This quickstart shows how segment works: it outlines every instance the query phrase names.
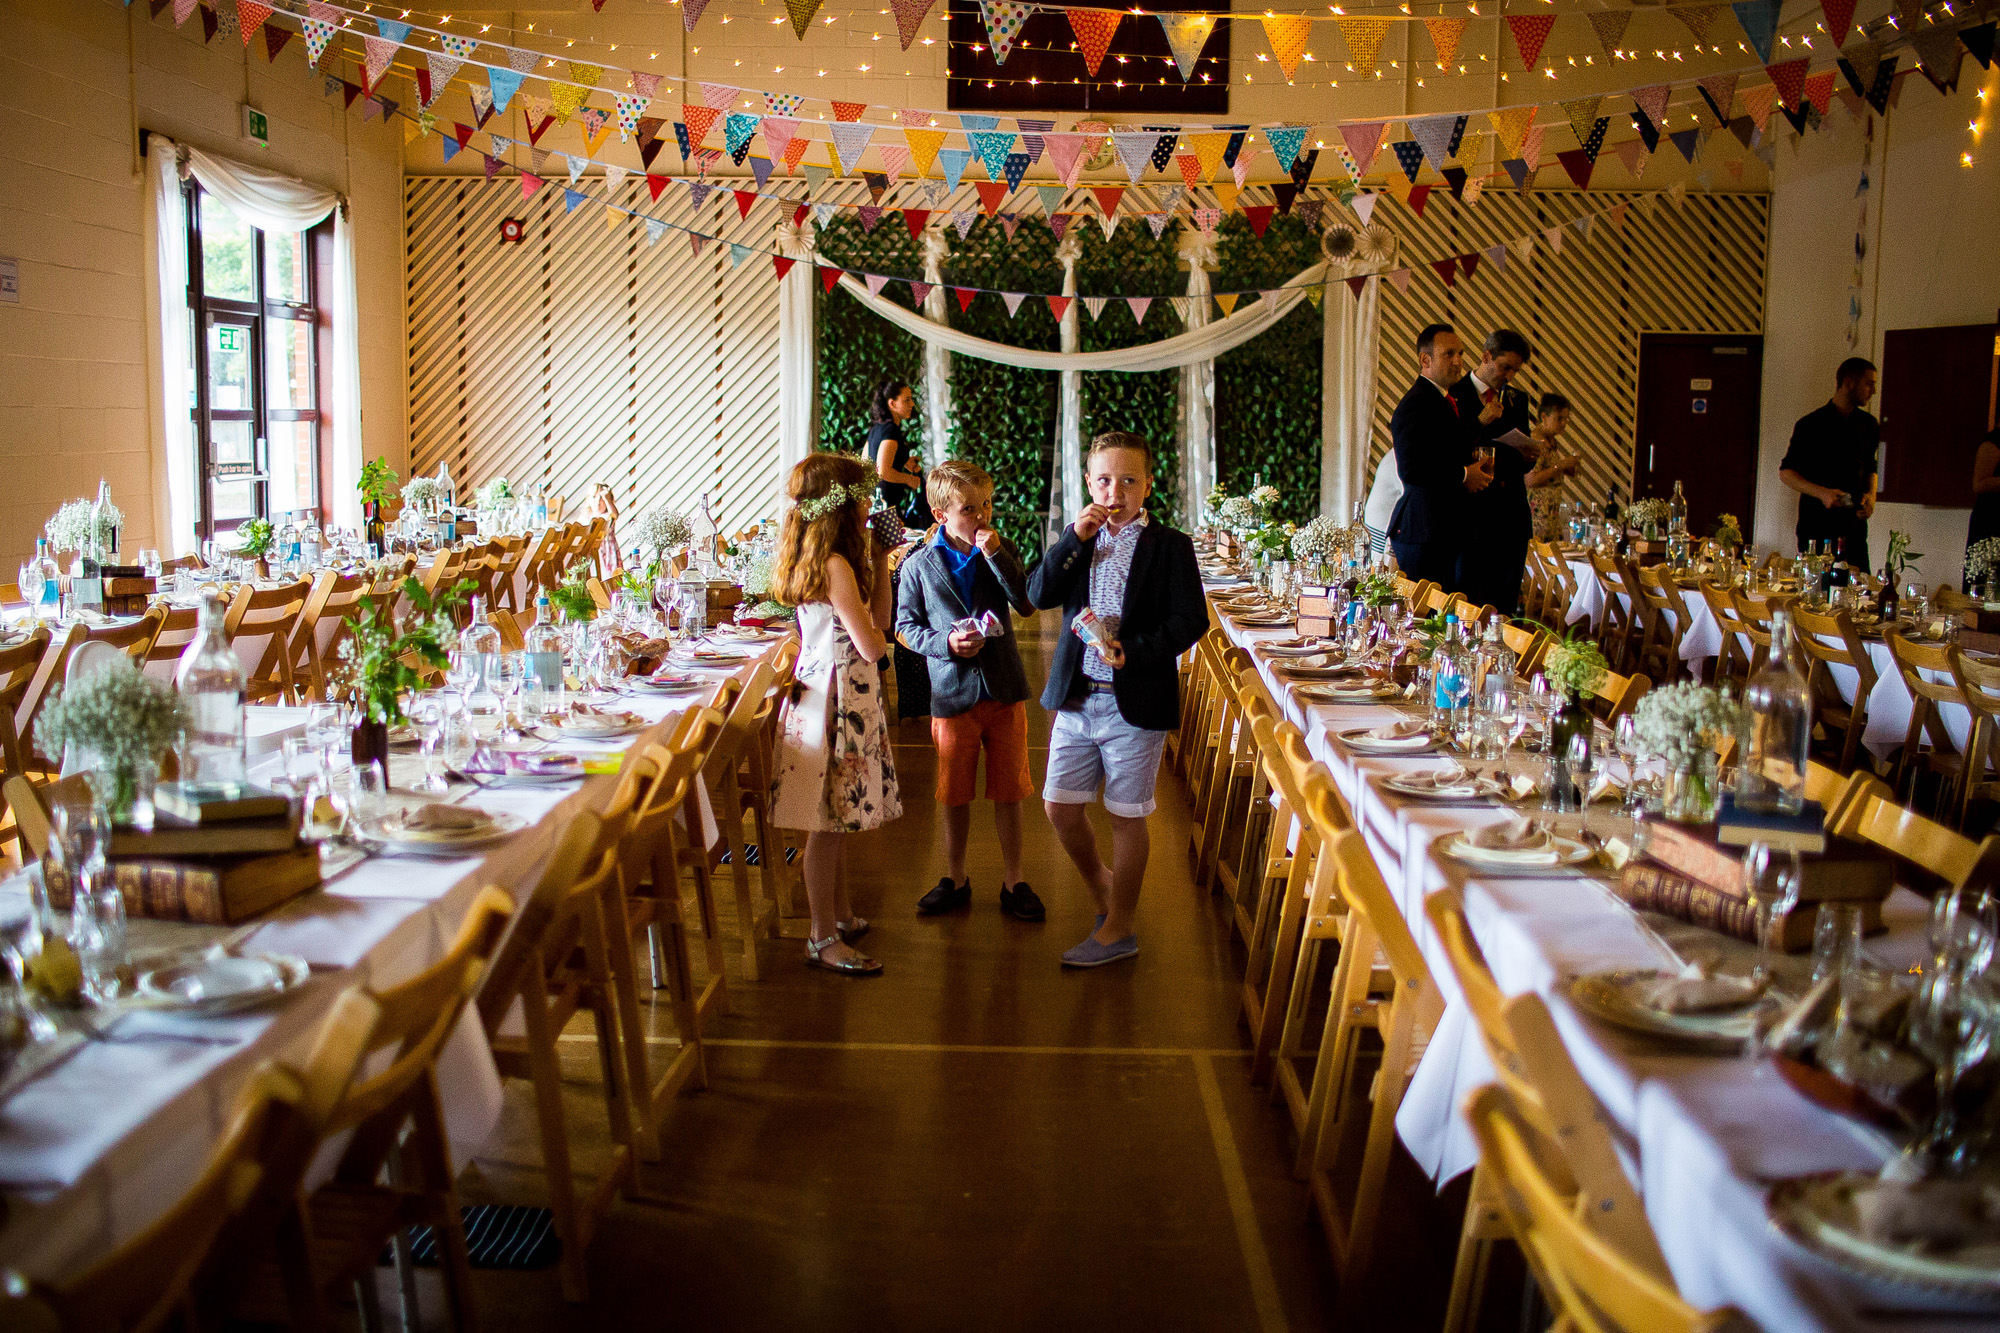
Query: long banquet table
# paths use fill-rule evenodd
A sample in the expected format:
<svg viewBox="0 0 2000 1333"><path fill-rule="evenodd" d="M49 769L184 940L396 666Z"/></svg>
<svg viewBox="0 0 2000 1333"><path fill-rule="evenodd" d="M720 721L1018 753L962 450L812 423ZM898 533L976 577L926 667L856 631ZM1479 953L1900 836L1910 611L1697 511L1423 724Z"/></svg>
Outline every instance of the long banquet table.
<svg viewBox="0 0 2000 1333"><path fill-rule="evenodd" d="M194 1183L249 1073L268 1058L301 1058L321 1019L348 985L396 985L441 957L480 888L495 884L519 897L531 887L569 814L607 799L614 779L602 776L545 785L454 786L448 798L523 817L530 827L490 851L453 859L373 855L270 914L241 945L244 949L303 957L314 976L279 1005L232 1018L195 1020L135 1012L106 1030L113 1040L90 1042L0 1106L0 1190L7 1208L0 1229L0 1264L38 1278L56 1278L76 1270L149 1223ZM463 1164L486 1142L501 1114L501 1081L475 1014L468 1012L440 1055L438 1074L453 1153ZM682 696L622 695L617 702L655 724L638 734L599 741L562 740L559 750L615 757L663 734L676 717L713 694L708 688ZM188 946L223 934L221 928L133 921L133 948ZM267 741L304 710L259 707L250 714L267 743L253 746L252 780L270 781L278 761ZM27 874L0 881L0 914L17 917L26 909ZM393 755L390 782L398 796L422 775L420 757ZM754 667L756 656L737 668L694 668L713 685Z"/></svg>
<svg viewBox="0 0 2000 1333"><path fill-rule="evenodd" d="M1733 1056L1689 1055L1587 1019L1558 991L1561 978L1602 968L1676 966L1669 940L1692 932L1631 911L1604 880L1574 871L1531 877L1482 876L1432 855L1430 842L1441 833L1498 822L1512 813L1500 806L1434 805L1394 797L1373 784L1382 775L1435 765L1436 757L1363 757L1343 746L1332 733L1389 719L1391 705L1303 705L1256 644L1293 631L1242 627L1217 614L1233 644L1249 650L1262 677L1346 799L1446 1000L1446 1010L1399 1110L1398 1135L1419 1164L1441 1184L1475 1165L1478 1151L1459 1109L1467 1093L1494 1076L1479 1036L1462 1003L1450 964L1423 911L1424 898L1449 884L1461 888L1470 924L1500 987L1509 995L1534 991L1546 996L1566 1046L1607 1115L1681 1293L1699 1309L1733 1304L1767 1329L1966 1328L1964 1312L1932 1318L1911 1293L1868 1283L1821 1259L1778 1233L1766 1220L1763 1199L1769 1181L1813 1172L1876 1167L1896 1151L1885 1137L1807 1101L1771 1070ZM1927 902L1900 887L1884 906L1889 933L1869 940L1870 955L1889 967L1907 968L1924 953Z"/></svg>

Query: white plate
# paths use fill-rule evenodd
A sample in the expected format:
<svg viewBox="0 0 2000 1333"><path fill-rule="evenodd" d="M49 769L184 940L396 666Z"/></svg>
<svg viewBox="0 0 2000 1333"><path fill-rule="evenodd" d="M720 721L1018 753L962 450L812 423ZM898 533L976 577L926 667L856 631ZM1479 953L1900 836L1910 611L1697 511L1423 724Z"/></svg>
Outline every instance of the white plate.
<svg viewBox="0 0 2000 1333"><path fill-rule="evenodd" d="M1568 981L1568 997L1586 1014L1617 1027L1653 1036L1737 1046L1753 1034L1758 1001L1754 998L1738 1008L1694 1013L1672 1013L1647 1002L1635 989L1659 975L1656 971L1624 969L1580 975Z"/></svg>
<svg viewBox="0 0 2000 1333"><path fill-rule="evenodd" d="M1339 740L1356 751L1364 754L1407 755L1427 752L1437 745L1436 737L1426 734L1394 740L1384 740L1370 736L1373 727L1358 727L1335 733Z"/></svg>
<svg viewBox="0 0 2000 1333"><path fill-rule="evenodd" d="M1490 872L1537 873L1579 865L1588 861L1595 855L1594 849L1585 843L1554 836L1548 849L1531 853L1501 851L1474 847L1468 842L1464 831L1441 835L1432 845L1443 855L1462 864Z"/></svg>
<svg viewBox="0 0 2000 1333"><path fill-rule="evenodd" d="M684 694L709 688L709 682L691 679L672 681L659 680L649 676L630 678L625 684L628 690L638 693L658 695Z"/></svg>
<svg viewBox="0 0 2000 1333"><path fill-rule="evenodd" d="M491 823L482 829L460 835L433 833L417 836L399 826L376 821L365 827L366 834L391 849L420 852L435 855L482 847L512 836L526 826L526 820L512 813L483 811L491 817Z"/></svg>
<svg viewBox="0 0 2000 1333"><path fill-rule="evenodd" d="M285 955L208 953L140 973L137 979L138 993L154 1007L190 1013L217 1015L238 1012L267 1002L302 984L309 976L309 966L303 959Z"/></svg>
<svg viewBox="0 0 2000 1333"><path fill-rule="evenodd" d="M573 718L559 722L547 722L543 724L547 729L569 740L604 740L620 738L644 729L648 724L644 719L634 718L630 720L580 723Z"/></svg>
<svg viewBox="0 0 2000 1333"><path fill-rule="evenodd" d="M1385 790L1406 798L1422 800L1455 801L1504 798L1508 789L1492 777L1470 775L1449 787L1441 788L1434 785L1408 785L1408 775L1394 774L1379 778L1379 785Z"/></svg>
<svg viewBox="0 0 2000 1333"><path fill-rule="evenodd" d="M1873 1175L1862 1173L1829 1173L1777 1182L1766 1197L1767 1215L1776 1227L1823 1258L1862 1277L1939 1296L1976 1302L1983 1306L2000 1300L2000 1268L1961 1262L1948 1257L1879 1244L1859 1234L1852 1197L1855 1187L1873 1181Z"/></svg>
<svg viewBox="0 0 2000 1333"><path fill-rule="evenodd" d="M1332 640L1314 639L1306 646L1283 644L1277 641L1252 645L1259 651L1273 656L1294 657L1312 656L1324 653L1339 651L1341 646Z"/></svg>

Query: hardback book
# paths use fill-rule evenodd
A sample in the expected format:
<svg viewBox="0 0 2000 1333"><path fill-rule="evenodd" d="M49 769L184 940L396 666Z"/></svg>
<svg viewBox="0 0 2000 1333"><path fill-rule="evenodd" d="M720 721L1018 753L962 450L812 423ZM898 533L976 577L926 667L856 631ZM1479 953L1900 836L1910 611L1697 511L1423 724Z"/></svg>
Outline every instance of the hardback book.
<svg viewBox="0 0 2000 1333"><path fill-rule="evenodd" d="M1800 891L1801 902L1883 900L1894 889L1899 861L1894 855L1872 844L1833 836L1822 853L1802 852L1803 880ZM1662 865L1738 898L1742 898L1742 850L1720 843L1713 827L1684 825L1665 820L1648 821L1647 856Z"/></svg>
<svg viewBox="0 0 2000 1333"><path fill-rule="evenodd" d="M286 802L277 816L197 824L156 810L154 827L150 832L124 826L113 830L107 853L109 857L146 858L224 855L231 856L266 854L290 850L297 843L301 817Z"/></svg>
<svg viewBox="0 0 2000 1333"><path fill-rule="evenodd" d="M155 794L155 808L187 823L203 825L238 820L261 819L284 814L290 809L286 796L261 788L247 787L238 796L225 798L201 797L177 781L158 784Z"/></svg>
<svg viewBox="0 0 2000 1333"><path fill-rule="evenodd" d="M228 926L250 919L320 885L319 849L311 845L300 845L278 854L181 859L113 857L110 864L113 879L123 897L128 915L157 919ZM44 858L42 869L52 906L67 911L74 895L66 873L50 859Z"/></svg>
<svg viewBox="0 0 2000 1333"><path fill-rule="evenodd" d="M1756 916L1754 904L1747 900L1661 866L1639 860L1629 863L1622 872L1616 890L1621 899L1636 910L1656 913L1747 941L1756 942ZM1776 932L1778 948L1787 953L1807 952L1812 948L1818 904L1803 902L1781 919ZM1861 906L1864 933L1874 933L1882 928L1880 902L1866 901Z"/></svg>
<svg viewBox="0 0 2000 1333"><path fill-rule="evenodd" d="M1298 590L1298 615L1325 618L1334 615L1334 601L1331 589L1318 585L1305 585Z"/></svg>
<svg viewBox="0 0 2000 1333"><path fill-rule="evenodd" d="M1737 805L1733 794L1724 794L1716 827L1717 839L1722 845L1744 847L1760 841L1776 849L1818 853L1826 851L1825 810L1819 803L1808 801L1798 815L1748 810Z"/></svg>
<svg viewBox="0 0 2000 1333"><path fill-rule="evenodd" d="M1335 621L1329 616L1316 616L1306 614L1302 611L1297 618L1295 624L1296 633L1302 637L1331 637L1335 631Z"/></svg>

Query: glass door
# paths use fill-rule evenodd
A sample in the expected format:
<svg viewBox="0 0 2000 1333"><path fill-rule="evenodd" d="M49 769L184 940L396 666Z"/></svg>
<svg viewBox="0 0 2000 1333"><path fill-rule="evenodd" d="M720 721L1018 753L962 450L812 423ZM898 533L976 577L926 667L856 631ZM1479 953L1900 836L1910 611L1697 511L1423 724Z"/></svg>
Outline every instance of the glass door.
<svg viewBox="0 0 2000 1333"><path fill-rule="evenodd" d="M210 312L204 340L206 401L202 423L210 517L215 529L231 528L263 511L268 476L266 442L258 430L261 417L258 335L260 331L256 319Z"/></svg>

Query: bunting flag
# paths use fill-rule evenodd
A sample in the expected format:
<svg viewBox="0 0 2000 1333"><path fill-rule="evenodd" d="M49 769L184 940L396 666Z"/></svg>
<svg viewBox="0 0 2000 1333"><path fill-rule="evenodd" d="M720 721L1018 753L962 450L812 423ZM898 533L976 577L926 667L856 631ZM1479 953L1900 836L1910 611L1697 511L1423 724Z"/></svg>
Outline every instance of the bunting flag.
<svg viewBox="0 0 2000 1333"><path fill-rule="evenodd" d="M1706 77L1698 82L1697 87L1718 125L1724 125L1730 120L1735 88L1738 78L1736 74L1719 74Z"/></svg>
<svg viewBox="0 0 2000 1333"><path fill-rule="evenodd" d="M1671 13L1685 25L1699 42L1706 43L1714 23L1722 8L1719 3L1672 8Z"/></svg>
<svg viewBox="0 0 2000 1333"><path fill-rule="evenodd" d="M933 284L916 280L910 280L909 285L911 289L913 303L920 307L925 303L930 292L937 289Z"/></svg>
<svg viewBox="0 0 2000 1333"><path fill-rule="evenodd" d="M1525 160L1518 158L1510 158L1503 161L1501 165L1516 188L1524 190L1528 188L1529 168Z"/></svg>
<svg viewBox="0 0 2000 1333"><path fill-rule="evenodd" d="M1223 214L1223 210L1216 208L1204 208L1195 210L1193 215L1198 228L1205 234L1213 234L1216 228L1220 224Z"/></svg>
<svg viewBox="0 0 2000 1333"><path fill-rule="evenodd" d="M1049 216L1048 223L1052 232L1059 241L1064 237L1072 215L1065 213L1057 213Z"/></svg>
<svg viewBox="0 0 2000 1333"><path fill-rule="evenodd" d="M796 117L804 100L803 95L767 93L763 94L766 106L767 116L790 118ZM641 77L656 78L656 76L642 76L634 74L635 81Z"/></svg>
<svg viewBox="0 0 2000 1333"><path fill-rule="evenodd" d="M1769 64L1779 22L1780 0L1736 0L1731 7L1748 38L1760 63Z"/></svg>
<svg viewBox="0 0 2000 1333"><path fill-rule="evenodd" d="M1293 160L1290 170L1294 184L1303 190L1310 181L1320 150L1316 148Z"/></svg>
<svg viewBox="0 0 2000 1333"><path fill-rule="evenodd" d="M1432 40L1438 65L1441 69L1453 64L1464 33L1469 25L1470 20L1466 18L1425 18L1423 22Z"/></svg>
<svg viewBox="0 0 2000 1333"><path fill-rule="evenodd" d="M1066 196L1067 188L1060 186L1042 186L1038 185L1035 189L1044 212L1046 216L1053 216L1060 207Z"/></svg>
<svg viewBox="0 0 2000 1333"><path fill-rule="evenodd" d="M1311 32L1311 20L1304 15L1292 14L1267 14L1261 21L1271 49L1287 80L1292 78L1310 40Z"/></svg>
<svg viewBox="0 0 2000 1333"><path fill-rule="evenodd" d="M378 83L410 31L409 23L377 19L378 36L364 37L364 91L372 91Z"/></svg>
<svg viewBox="0 0 2000 1333"><path fill-rule="evenodd" d="M1620 141L1615 147L1616 154L1628 173L1636 180L1642 176L1646 163L1649 159L1649 152L1644 143L1638 139Z"/></svg>
<svg viewBox="0 0 2000 1333"><path fill-rule="evenodd" d="M668 185L672 183L669 177L648 173L645 178L651 201L657 203L661 194Z"/></svg>
<svg viewBox="0 0 2000 1333"><path fill-rule="evenodd" d="M1464 168L1454 166L1439 169L1455 198L1463 200L1468 176Z"/></svg>
<svg viewBox="0 0 2000 1333"><path fill-rule="evenodd" d="M835 121L839 123L857 123L867 109L867 103L834 101L830 103L835 113Z"/></svg>
<svg viewBox="0 0 2000 1333"><path fill-rule="evenodd" d="M1412 276L1412 270L1405 268L1389 271L1385 276L1395 284L1399 292L1407 292Z"/></svg>
<svg viewBox="0 0 2000 1333"><path fill-rule="evenodd" d="M601 80L603 70L601 66L584 62L571 61L567 64L573 81L586 88L595 88ZM727 106L727 101L721 105Z"/></svg>
<svg viewBox="0 0 2000 1333"><path fill-rule="evenodd" d="M1578 189L1588 189L1596 156L1582 148L1559 151L1556 155L1558 162Z"/></svg>
<svg viewBox="0 0 2000 1333"><path fill-rule="evenodd" d="M1408 123L1409 132L1435 168L1442 170L1448 160L1454 157L1467 122L1467 116L1447 114L1411 119Z"/></svg>
<svg viewBox="0 0 2000 1333"><path fill-rule="evenodd" d="M1454 286L1457 273L1457 261L1456 257L1435 261L1431 261L1429 266L1438 273L1445 287L1449 289Z"/></svg>
<svg viewBox="0 0 2000 1333"><path fill-rule="evenodd" d="M963 173L973 157L967 150L943 149L938 153L938 160L944 176L946 186L949 191L957 191Z"/></svg>
<svg viewBox="0 0 2000 1333"><path fill-rule="evenodd" d="M1579 145L1583 144L1589 137L1597 119L1597 112L1603 98L1592 96L1561 102L1559 107L1565 115Z"/></svg>
<svg viewBox="0 0 2000 1333"><path fill-rule="evenodd" d="M1235 186L1225 183L1216 183L1213 187L1213 191L1220 209L1225 214L1236 210L1239 191Z"/></svg>
<svg viewBox="0 0 2000 1333"><path fill-rule="evenodd" d="M1189 142L1194 151L1205 179L1213 180L1222 168L1224 152L1229 142L1229 135L1221 133L1189 135Z"/></svg>
<svg viewBox="0 0 2000 1333"><path fill-rule="evenodd" d="M1003 64L1026 20L1034 11L1032 4L1018 3L1013 0L981 0L981 9L986 33L997 64Z"/></svg>
<svg viewBox="0 0 2000 1333"><path fill-rule="evenodd" d="M788 274L797 261L793 258L775 254L771 256L773 261L777 279L782 281Z"/></svg>
<svg viewBox="0 0 2000 1333"><path fill-rule="evenodd" d="M753 155L749 159L752 173L760 190L765 187L774 169L774 162L770 157L763 155Z"/></svg>
<svg viewBox="0 0 2000 1333"><path fill-rule="evenodd" d="M307 16L301 23L306 40L309 67L316 68L340 22L341 12L329 4L316 0L308 0ZM517 75L514 82L518 86L519 79Z"/></svg>
<svg viewBox="0 0 2000 1333"><path fill-rule="evenodd" d="M709 0L683 0L683 10L684 32L692 32Z"/></svg>
<svg viewBox="0 0 2000 1333"><path fill-rule="evenodd" d="M857 218L866 234L872 235L872 231L879 221L883 212L881 208L871 205L856 207Z"/></svg>
<svg viewBox="0 0 2000 1333"><path fill-rule="evenodd" d="M1003 179L1006 156L1012 149L1016 135L1010 132L994 132L980 131L967 134L968 140L987 171L990 180L997 181Z"/></svg>
<svg viewBox="0 0 2000 1333"><path fill-rule="evenodd" d="M739 165L759 127L761 116L745 112L729 112L725 119L725 148Z"/></svg>
<svg viewBox="0 0 2000 1333"><path fill-rule="evenodd" d="M1217 294L1214 299L1225 316L1231 314L1240 298L1237 293Z"/></svg>
<svg viewBox="0 0 2000 1333"><path fill-rule="evenodd" d="M1736 95L1736 100L1743 104L1743 114L1760 135L1764 132L1764 126L1771 120L1771 104L1778 99L1778 90L1775 84L1761 83L1753 88L1746 88ZM1753 143L1745 147L1756 147Z"/></svg>
<svg viewBox="0 0 2000 1333"><path fill-rule="evenodd" d="M1507 249L1505 243L1500 243L1487 248L1483 252L1484 257L1497 271L1505 272L1507 263Z"/></svg>
<svg viewBox="0 0 2000 1333"><path fill-rule="evenodd" d="M1278 161L1281 170L1290 172L1309 129L1305 126L1286 126L1266 129L1265 134L1266 140Z"/></svg>
<svg viewBox="0 0 2000 1333"><path fill-rule="evenodd" d="M691 156L690 149L700 146L720 113L718 109L706 106L683 103L682 107L686 138L682 154L684 158Z"/></svg>
<svg viewBox="0 0 2000 1333"><path fill-rule="evenodd" d="M1521 151L1523 140L1536 115L1537 108L1532 105L1502 109L1487 114L1501 145L1509 156L1518 157Z"/></svg>
<svg viewBox="0 0 2000 1333"><path fill-rule="evenodd" d="M1040 160L1045 146L1045 135L1055 127L1055 120L1020 117L1016 117L1016 124L1020 131L1024 147L1029 157L1031 164Z"/></svg>
<svg viewBox="0 0 2000 1333"><path fill-rule="evenodd" d="M564 188L565 213L573 213L578 206L587 201L589 196L585 192L570 188Z"/></svg>
<svg viewBox="0 0 2000 1333"><path fill-rule="evenodd" d="M1188 189L1196 188L1200 182L1200 159L1192 153L1184 153L1176 156L1174 160L1181 172L1185 184Z"/></svg>
<svg viewBox="0 0 2000 1333"><path fill-rule="evenodd" d="M469 96L475 117L475 128L483 128L494 112L494 99L490 88L477 85L469 85ZM269 31L282 31L282 29L270 29Z"/></svg>
<svg viewBox="0 0 2000 1333"><path fill-rule="evenodd" d="M1190 81L1200 54L1216 25L1216 18L1211 15L1175 15L1162 13L1158 16L1163 27L1168 45L1183 83Z"/></svg>
<svg viewBox="0 0 2000 1333"><path fill-rule="evenodd" d="M1594 123L1591 131L1580 146L1593 163L1601 152L1609 123L1609 117L1600 117Z"/></svg>
<svg viewBox="0 0 2000 1333"><path fill-rule="evenodd" d="M802 41L812 21L823 0L785 0L786 9L797 37Z"/></svg>
<svg viewBox="0 0 2000 1333"><path fill-rule="evenodd" d="M1090 192L1099 206L1100 212L1104 217L1111 217L1116 214L1125 191L1125 187L1094 187Z"/></svg>
<svg viewBox="0 0 2000 1333"><path fill-rule="evenodd" d="M892 12L896 22L902 49L908 51L935 0L890 0ZM1775 5L1778 0L1768 0Z"/></svg>
<svg viewBox="0 0 2000 1333"><path fill-rule="evenodd" d="M1093 79L1097 76L1114 34L1123 16L1121 11L1071 8L1065 11L1085 59L1087 71Z"/></svg>
<svg viewBox="0 0 2000 1333"><path fill-rule="evenodd" d="M999 214L999 221L1009 241L1015 238L1016 231L1021 219L1018 215L1010 212Z"/></svg>
<svg viewBox="0 0 2000 1333"><path fill-rule="evenodd" d="M1690 165L1694 163L1699 151L1701 142L1699 129L1686 129L1672 132L1668 137Z"/></svg>
<svg viewBox="0 0 2000 1333"><path fill-rule="evenodd" d="M960 113L958 118L962 129L968 131L992 131L998 129L999 117L993 115Z"/></svg>
<svg viewBox="0 0 2000 1333"><path fill-rule="evenodd" d="M689 233L688 237L693 256L699 258L705 245L711 238L695 233Z"/></svg>
<svg viewBox="0 0 2000 1333"><path fill-rule="evenodd" d="M176 26L182 25L194 14L197 7L196 0L173 0L173 9Z"/></svg>
<svg viewBox="0 0 2000 1333"><path fill-rule="evenodd" d="M1024 153L1009 153L1003 165L1008 191L1018 189L1030 164L1029 154Z"/></svg>
<svg viewBox="0 0 2000 1333"><path fill-rule="evenodd" d="M962 210L951 213L952 223L962 241L967 238L972 227L977 220L979 213L975 210Z"/></svg>
<svg viewBox="0 0 2000 1333"><path fill-rule="evenodd" d="M1069 308L1073 298L1069 296L1050 295L1045 297L1051 311L1058 322L1062 321ZM1072 11L1076 12L1094 12L1092 11Z"/></svg>
<svg viewBox="0 0 2000 1333"><path fill-rule="evenodd" d="M888 188L888 179L885 173L878 172L863 172L862 177L870 195L871 203L881 205Z"/></svg>
<svg viewBox="0 0 2000 1333"><path fill-rule="evenodd" d="M1544 45L1555 23L1555 15L1506 16L1506 22L1525 69L1534 70Z"/></svg>
<svg viewBox="0 0 2000 1333"><path fill-rule="evenodd" d="M764 136L767 147L772 153L782 157L793 143L798 121L788 117L765 116L761 121L759 127Z"/></svg>
<svg viewBox="0 0 2000 1333"><path fill-rule="evenodd" d="M1363 174L1368 171L1378 151L1387 126L1386 121L1364 124L1343 124L1340 129L1345 146Z"/></svg>
<svg viewBox="0 0 2000 1333"><path fill-rule="evenodd" d="M1009 187L1003 182L979 182L974 185L982 206L988 217L996 216L1000 205L1004 203L1010 192Z"/></svg>
<svg viewBox="0 0 2000 1333"><path fill-rule="evenodd" d="M804 138L794 137L784 150L783 159L788 172L798 169L801 161L811 142Z"/></svg>
<svg viewBox="0 0 2000 1333"><path fill-rule="evenodd" d="M1014 292L1003 292L1001 295L1010 319L1016 315L1020 306L1025 298L1026 293ZM962 307L970 304L969 300L963 300Z"/></svg>
<svg viewBox="0 0 2000 1333"><path fill-rule="evenodd" d="M1956 88L1959 68L1963 58L1963 50L1954 31L1933 26L1927 26L1915 32L1911 40L1920 71L1941 94ZM1824 115L1827 108L1809 94L1809 98Z"/></svg>
<svg viewBox="0 0 2000 1333"><path fill-rule="evenodd" d="M1078 134L1049 134L1045 139L1057 174L1067 186L1074 188L1082 165L1089 155L1088 149L1094 152L1099 136Z"/></svg>
<svg viewBox="0 0 2000 1333"><path fill-rule="evenodd" d="M1127 296L1125 301L1132 314L1135 325L1143 325L1148 310L1153 299L1149 297L1131 297Z"/></svg>
<svg viewBox="0 0 2000 1333"><path fill-rule="evenodd" d="M1103 310L1108 302L1109 298L1101 296L1091 296L1081 298L1094 323L1100 318Z"/></svg>
<svg viewBox="0 0 2000 1333"><path fill-rule="evenodd" d="M2000 29L2000 22L1990 21L1980 26L1960 29L1957 36L1985 71L1993 67L1996 29Z"/></svg>
<svg viewBox="0 0 2000 1333"><path fill-rule="evenodd" d="M520 177L521 193L524 200L531 198L546 182L543 178L533 173L523 171Z"/></svg>
<svg viewBox="0 0 2000 1333"><path fill-rule="evenodd" d="M1809 76L1804 84L1804 95L1807 102L1823 116L1829 111L1833 92L1835 73L1831 70ZM1954 35L1947 32L1942 34L1948 37Z"/></svg>
<svg viewBox="0 0 2000 1333"><path fill-rule="evenodd" d="M238 0L237 9L239 35L243 44L247 49L252 38L273 11L273 7L256 0ZM447 42L455 39L445 38Z"/></svg>
<svg viewBox="0 0 2000 1333"><path fill-rule="evenodd" d="M1623 8L1589 12L1588 16L1595 34L1608 58L1616 59L1622 40L1630 22L1631 10Z"/></svg>
<svg viewBox="0 0 2000 1333"><path fill-rule="evenodd" d="M906 208L902 210L906 226L913 241L920 239L931 215L929 210Z"/></svg>
<svg viewBox="0 0 2000 1333"><path fill-rule="evenodd" d="M1372 74L1376 67L1381 47L1391 25L1391 21L1383 18L1341 17L1335 21L1349 52L1349 59L1356 71L1365 74Z"/></svg>
<svg viewBox="0 0 2000 1333"><path fill-rule="evenodd" d="M905 128L904 135L919 176L928 176L937 159L938 153L947 136L947 131L937 130Z"/></svg>
<svg viewBox="0 0 2000 1333"><path fill-rule="evenodd" d="M873 137L875 126L851 123L835 123L829 127L842 174L851 175L858 169L861 159Z"/></svg>
<svg viewBox="0 0 2000 1333"><path fill-rule="evenodd" d="M1158 136L1151 133L1116 132L1112 136L1115 152L1127 170L1129 180L1134 183L1138 182L1149 160Z"/></svg>
<svg viewBox="0 0 2000 1333"><path fill-rule="evenodd" d="M750 210L756 203L759 197L756 191L752 190L733 189L731 193L739 210L739 217L746 219Z"/></svg>
<svg viewBox="0 0 2000 1333"><path fill-rule="evenodd" d="M1854 91L1865 98L1871 94L1882 63L1882 47L1878 43L1862 42L1852 51L1843 51L1837 66L1846 76ZM1798 96L1803 94L1803 70L1798 79Z"/></svg>
<svg viewBox="0 0 2000 1333"><path fill-rule="evenodd" d="M294 34L291 29L273 25L263 28L267 63L273 63Z"/></svg>
<svg viewBox="0 0 2000 1333"><path fill-rule="evenodd" d="M1644 87L1636 90L1631 94L1640 110L1656 128L1664 126L1672 89L1670 85L1661 84Z"/></svg>
<svg viewBox="0 0 2000 1333"><path fill-rule="evenodd" d="M1410 183L1414 184L1423 162L1423 151L1421 145L1413 141L1396 141L1390 145L1404 173L1408 178Z"/></svg>

